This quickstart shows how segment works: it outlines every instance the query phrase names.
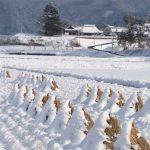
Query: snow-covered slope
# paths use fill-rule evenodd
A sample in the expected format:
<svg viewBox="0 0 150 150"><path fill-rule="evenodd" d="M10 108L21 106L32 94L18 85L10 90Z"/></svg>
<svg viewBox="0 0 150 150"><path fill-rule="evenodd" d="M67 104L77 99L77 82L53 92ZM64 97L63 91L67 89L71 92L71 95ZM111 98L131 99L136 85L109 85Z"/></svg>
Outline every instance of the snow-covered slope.
<svg viewBox="0 0 150 150"><path fill-rule="evenodd" d="M149 108L150 100L150 89L143 89L120 86L116 84L109 84L102 82L95 82L94 80L76 79L65 77L58 77L51 75L45 75L40 73L12 70L5 70L1 69L0 78L0 114L1 118L0 123L0 149L13 150L27 149L36 150L44 150L48 149L53 150L103 150L107 149L126 150L133 149L150 150L150 112Z"/></svg>

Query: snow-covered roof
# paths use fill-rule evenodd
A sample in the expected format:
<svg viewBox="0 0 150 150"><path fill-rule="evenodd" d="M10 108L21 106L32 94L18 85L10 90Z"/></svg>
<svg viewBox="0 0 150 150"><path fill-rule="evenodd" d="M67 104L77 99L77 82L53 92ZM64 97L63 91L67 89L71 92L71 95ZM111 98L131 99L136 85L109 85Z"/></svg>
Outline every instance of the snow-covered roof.
<svg viewBox="0 0 150 150"><path fill-rule="evenodd" d="M86 24L82 26L73 27L75 28L71 29L67 28L69 29L65 29L65 31L77 31L81 33L86 33L95 34L99 34L104 32L100 30L95 26L97 25L92 25Z"/></svg>
<svg viewBox="0 0 150 150"><path fill-rule="evenodd" d="M81 27L79 26L75 27L72 27L72 29L68 28L64 30L66 31L77 31L81 30Z"/></svg>
<svg viewBox="0 0 150 150"><path fill-rule="evenodd" d="M145 23L144 26L149 27L150 27L150 23Z"/></svg>
<svg viewBox="0 0 150 150"><path fill-rule="evenodd" d="M112 33L113 32L123 32L127 31L127 28L126 27L122 27L110 26L110 25L107 27L111 28Z"/></svg>
<svg viewBox="0 0 150 150"><path fill-rule="evenodd" d="M86 24L84 25L83 25L79 31L82 33L88 33L92 34L92 33L96 34L97 33L102 33L104 32L100 30L95 26L97 25L90 25Z"/></svg>

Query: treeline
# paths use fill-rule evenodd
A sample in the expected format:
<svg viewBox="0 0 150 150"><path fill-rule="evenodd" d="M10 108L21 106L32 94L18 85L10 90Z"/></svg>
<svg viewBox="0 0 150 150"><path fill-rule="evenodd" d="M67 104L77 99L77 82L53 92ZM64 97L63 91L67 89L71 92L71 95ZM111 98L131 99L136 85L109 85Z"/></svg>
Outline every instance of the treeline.
<svg viewBox="0 0 150 150"><path fill-rule="evenodd" d="M126 28L127 26L127 31L125 32L121 32L123 33L118 34L118 41L119 45L123 46L124 49L135 48L133 47L138 48L150 48L150 38L149 34L146 34L146 32L144 28L144 24L147 22L150 22L150 17L145 17L145 18L137 16L127 15L123 17L123 21L124 21ZM150 34L150 31L148 31L149 32Z"/></svg>

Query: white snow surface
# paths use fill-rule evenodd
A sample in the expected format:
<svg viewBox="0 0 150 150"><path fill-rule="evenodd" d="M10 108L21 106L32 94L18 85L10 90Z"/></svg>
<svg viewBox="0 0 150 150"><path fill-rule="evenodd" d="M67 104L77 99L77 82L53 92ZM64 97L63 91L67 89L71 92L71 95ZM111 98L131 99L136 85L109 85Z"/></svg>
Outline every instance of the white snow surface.
<svg viewBox="0 0 150 150"><path fill-rule="evenodd" d="M1 118L0 123L0 146L6 150L18 150L22 149L41 150L48 150L46 149L55 150L97 150L106 149L106 145L104 144L108 139L105 129L111 126L108 121L110 116L115 118L119 121L120 129L119 133L115 134L116 139L113 145L116 150L124 149L129 149L131 145L130 136L132 123L134 122L138 130L138 136L144 137L149 144L150 140L150 121L149 123L150 115L149 105L150 89L148 88L138 88L102 82L91 79L81 79L73 77L57 76L35 71L33 65L31 71L17 69L1 68L0 81L0 114ZM137 113L135 107L138 100L137 93L141 97L143 106ZM117 103L119 102L119 93L122 93L124 100L124 105L120 107ZM52 80L55 80L59 88L57 91L51 89ZM47 101L43 107L43 96L48 93L51 95L47 100ZM98 88L101 88L102 94L96 102ZM49 87L51 90L42 92L44 85ZM60 100L60 105L55 103L56 99ZM32 89L34 89L36 93L32 94ZM93 123L90 128L89 123ZM11 77L8 77L8 71ZM132 146L137 147L137 144ZM111 95L111 89L113 93Z"/></svg>
<svg viewBox="0 0 150 150"><path fill-rule="evenodd" d="M49 57L45 56L27 56L7 55L1 54L0 57L0 66L4 68L23 70L38 72L60 76L65 76L85 79L92 79L98 81L103 81L111 83L116 83L127 86L142 87L150 87L150 77L149 79L150 71L150 61L149 57L113 57L105 58L83 57L78 57L74 56L70 57L66 56Z"/></svg>
<svg viewBox="0 0 150 150"><path fill-rule="evenodd" d="M138 137L142 137L145 138L150 148L150 111L149 107L150 101L150 58L137 56L135 57L122 57L86 49L79 49L61 53L68 56L42 56L14 55L0 54L0 140L0 150L74 150L103 150L107 149L105 143L109 141L109 137L106 132L107 129L112 127L110 121L112 118L118 121L120 128L118 133L114 133L113 137L115 138L113 145L115 150L127 150L131 147L139 148L137 144L131 145L130 139L132 124L134 123L138 131ZM58 86L55 90L54 85ZM44 97L48 94L48 98Z"/></svg>

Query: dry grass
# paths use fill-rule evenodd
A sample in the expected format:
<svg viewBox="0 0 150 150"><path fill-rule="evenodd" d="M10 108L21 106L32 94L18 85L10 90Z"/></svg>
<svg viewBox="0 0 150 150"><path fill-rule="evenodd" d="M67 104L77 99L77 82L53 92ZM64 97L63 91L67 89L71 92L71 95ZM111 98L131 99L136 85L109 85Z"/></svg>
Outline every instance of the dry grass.
<svg viewBox="0 0 150 150"><path fill-rule="evenodd" d="M68 105L70 109L70 112L69 110L70 118L69 116L68 121L69 123L69 121L71 118L74 111L74 107L72 105L70 101L68 104ZM67 124L68 124L68 123L67 123Z"/></svg>
<svg viewBox="0 0 150 150"><path fill-rule="evenodd" d="M130 138L131 148L129 149L135 150L133 146L134 145L138 145L138 150L150 150L150 145L145 138L141 136L139 137L138 138L138 133L139 133L137 128L136 127L135 123L133 121L131 129Z"/></svg>
<svg viewBox="0 0 150 150"><path fill-rule="evenodd" d="M116 149L114 148L114 144L116 140L117 136L115 135L119 134L120 130L120 125L118 120L116 119L118 118L115 118L110 115L109 121L108 119L107 122L109 124L109 128L108 126L104 131L108 138L107 137L107 141L102 142L105 144L106 148L107 149L112 150Z"/></svg>
<svg viewBox="0 0 150 150"><path fill-rule="evenodd" d="M87 83L87 92L86 93L88 98L90 96L92 89Z"/></svg>
<svg viewBox="0 0 150 150"><path fill-rule="evenodd" d="M85 134L87 135L87 134L92 127L93 127L94 123L94 122L89 114L83 109L84 115L87 121L88 122L84 125L86 125L86 129L88 130L84 131Z"/></svg>
<svg viewBox="0 0 150 150"><path fill-rule="evenodd" d="M125 99L122 93L119 92L119 96L118 100L119 102L117 104L121 109L122 105L123 107L125 103Z"/></svg>
<svg viewBox="0 0 150 150"><path fill-rule="evenodd" d="M11 76L11 75L9 71L7 69L6 71L6 78L9 78L10 80Z"/></svg>
<svg viewBox="0 0 150 150"><path fill-rule="evenodd" d="M54 103L56 108L56 112L58 112L61 106L61 103L59 98L57 97L56 96Z"/></svg>
<svg viewBox="0 0 150 150"><path fill-rule="evenodd" d="M137 98L138 102L135 103L135 109L137 113L141 108L142 108L144 104L143 105L143 101L140 95L138 93Z"/></svg>
<svg viewBox="0 0 150 150"><path fill-rule="evenodd" d="M110 97L113 95L113 91L110 87L109 89L109 97Z"/></svg>
<svg viewBox="0 0 150 150"><path fill-rule="evenodd" d="M70 109L70 114L72 115L74 111L74 107L72 105L70 101L68 104L68 105Z"/></svg>
<svg viewBox="0 0 150 150"><path fill-rule="evenodd" d="M43 97L42 100L42 106L44 106L48 100L50 96L49 93Z"/></svg>
<svg viewBox="0 0 150 150"><path fill-rule="evenodd" d="M28 86L25 86L26 90L26 92L24 94L24 98L25 98L29 90Z"/></svg>
<svg viewBox="0 0 150 150"><path fill-rule="evenodd" d="M34 96L33 101L36 95L37 94L35 90L33 88L32 92Z"/></svg>
<svg viewBox="0 0 150 150"><path fill-rule="evenodd" d="M58 89L59 89L59 88L55 80L53 78L53 81L51 83L51 88L54 92L55 91Z"/></svg>
<svg viewBox="0 0 150 150"><path fill-rule="evenodd" d="M99 102L103 94L103 91L99 88L101 87L98 87L97 92L96 102Z"/></svg>

